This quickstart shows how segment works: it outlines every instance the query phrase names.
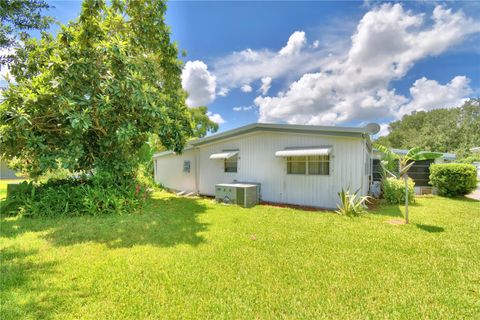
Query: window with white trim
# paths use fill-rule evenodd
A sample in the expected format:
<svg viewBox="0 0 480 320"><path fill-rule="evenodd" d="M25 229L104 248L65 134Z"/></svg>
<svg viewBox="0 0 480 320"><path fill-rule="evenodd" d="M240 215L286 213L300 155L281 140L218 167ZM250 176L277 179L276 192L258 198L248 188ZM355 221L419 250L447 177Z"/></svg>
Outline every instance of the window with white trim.
<svg viewBox="0 0 480 320"><path fill-rule="evenodd" d="M330 155L319 155L317 156L305 156L291 157L287 157L287 174L315 175L329 175L330 171Z"/></svg>
<svg viewBox="0 0 480 320"><path fill-rule="evenodd" d="M231 157L224 160L224 172L229 173L236 173L238 169L238 155L235 155Z"/></svg>

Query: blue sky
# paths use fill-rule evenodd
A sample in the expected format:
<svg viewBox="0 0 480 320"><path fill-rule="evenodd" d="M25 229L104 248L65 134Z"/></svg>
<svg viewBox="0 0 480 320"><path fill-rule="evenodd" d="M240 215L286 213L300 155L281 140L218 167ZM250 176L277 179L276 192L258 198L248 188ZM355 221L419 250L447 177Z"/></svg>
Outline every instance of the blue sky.
<svg viewBox="0 0 480 320"><path fill-rule="evenodd" d="M386 2L284 2L175 1L168 4L167 22L171 27L173 40L177 41L179 48L187 50L182 84L190 94L188 102L192 107L202 104L208 104L212 119L219 122L221 131L258 121L267 122L330 125L361 125L373 121L382 124L383 134L387 128L387 123L413 111L457 106L467 97L478 97L480 92L480 4L476 2L408 2L395 4ZM81 1L53 1L55 8L49 13L64 23L78 16Z"/></svg>

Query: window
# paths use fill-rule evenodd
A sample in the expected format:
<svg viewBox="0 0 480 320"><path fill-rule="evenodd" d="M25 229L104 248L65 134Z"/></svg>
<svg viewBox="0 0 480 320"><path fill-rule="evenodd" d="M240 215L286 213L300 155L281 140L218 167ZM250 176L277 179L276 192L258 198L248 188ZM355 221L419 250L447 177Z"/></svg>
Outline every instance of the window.
<svg viewBox="0 0 480 320"><path fill-rule="evenodd" d="M415 161L415 162L408 172L408 176L415 182L415 186L431 186L429 185L429 181L430 169L429 168L432 163L434 163L434 160L422 160L420 161Z"/></svg>
<svg viewBox="0 0 480 320"><path fill-rule="evenodd" d="M238 155L234 155L236 156L233 156L224 160L224 172L237 172L238 162Z"/></svg>
<svg viewBox="0 0 480 320"><path fill-rule="evenodd" d="M292 174L325 175L329 175L330 171L330 155L322 155L320 156L309 156L291 157L287 157L287 174Z"/></svg>
<svg viewBox="0 0 480 320"><path fill-rule="evenodd" d="M373 181L381 181L383 172L383 170L381 166L381 160L379 159L373 159L373 171L372 178L373 176Z"/></svg>
<svg viewBox="0 0 480 320"><path fill-rule="evenodd" d="M308 164L308 174L311 175L329 175L330 171L330 166L329 155L323 155L319 156L309 156L307 166Z"/></svg>
<svg viewBox="0 0 480 320"><path fill-rule="evenodd" d="M304 156L302 157L287 157L287 174L306 174L306 157Z"/></svg>
<svg viewBox="0 0 480 320"><path fill-rule="evenodd" d="M190 173L190 162L189 160L185 160L184 163L183 168L183 172L186 173Z"/></svg>

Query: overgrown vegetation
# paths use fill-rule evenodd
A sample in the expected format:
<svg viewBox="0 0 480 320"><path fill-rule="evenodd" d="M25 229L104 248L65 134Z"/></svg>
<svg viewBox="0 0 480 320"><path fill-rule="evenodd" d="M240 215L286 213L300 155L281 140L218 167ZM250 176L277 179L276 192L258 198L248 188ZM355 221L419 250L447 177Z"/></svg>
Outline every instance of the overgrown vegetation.
<svg viewBox="0 0 480 320"><path fill-rule="evenodd" d="M456 159L456 162L461 163L472 164L475 162L480 162L480 153L477 153L473 154L463 158Z"/></svg>
<svg viewBox="0 0 480 320"><path fill-rule="evenodd" d="M337 193L340 199L340 203L336 206L339 208L335 211L337 214L349 216L358 216L366 211L366 202L368 202L370 197L368 196L359 196L358 194L360 190L356 190L353 194L349 189L345 190L342 188L341 192Z"/></svg>
<svg viewBox="0 0 480 320"><path fill-rule="evenodd" d="M475 166L470 164L460 164L453 163L449 164L434 164L430 166L430 181L433 186L437 188L439 195L452 197L467 194L476 189L477 183L477 170Z"/></svg>
<svg viewBox="0 0 480 320"><path fill-rule="evenodd" d="M404 180L393 177L387 177L382 182L382 188L383 196L388 203L393 204L400 204L405 203L406 198L405 195L405 189L406 189ZM415 182L410 178L408 178L408 203L411 204L415 202L415 195L414 190Z"/></svg>
<svg viewBox="0 0 480 320"><path fill-rule="evenodd" d="M56 37L44 32L41 39L25 39L24 45L18 48L10 68L15 79L3 94L4 100L0 107L0 158L7 161L16 170L28 173L29 177L37 180L46 174L62 170L68 172L67 177L84 173L93 179L77 189L77 181L61 177L59 181L31 188L43 196L32 196L31 200L40 201L43 206L56 206L53 194L56 187L59 193L68 191L84 198L90 195L92 203L100 203L96 211L112 206L97 202L97 195L104 194L115 199L125 195L124 204L135 200L131 197L137 184L129 182L136 178L139 167L151 161L151 150L160 146L180 153L187 140L194 136L202 136L219 127L208 118L206 107L191 109L185 105L186 94L181 85L182 64L178 57L177 46L170 40L170 31L165 22L166 5L164 1L152 0L125 1L119 0L108 2L101 0L84 0L79 18L61 27ZM62 211L66 210L73 214L86 211L79 207L75 196L67 196ZM113 178L108 183L118 189L131 189L123 192L109 192L94 181ZM114 208L122 208L121 201L111 200L120 203Z"/></svg>
<svg viewBox="0 0 480 320"><path fill-rule="evenodd" d="M146 187L133 179L122 181L117 177L109 177L103 174L56 180L50 179L47 183L23 182L14 189L0 208L4 215L19 215L29 217L41 217L87 215L120 214L132 212L138 209L146 198L148 194Z"/></svg>
<svg viewBox="0 0 480 320"><path fill-rule="evenodd" d="M451 152L456 153L458 158L466 157L470 155L470 148L480 145L480 98L476 98L465 102L463 106L457 108L447 109L437 109L426 112L422 111L409 115L405 115L402 119L389 124L390 133L387 136L381 137L377 140L378 143L393 148L407 149L413 146L417 146L424 150L443 152Z"/></svg>

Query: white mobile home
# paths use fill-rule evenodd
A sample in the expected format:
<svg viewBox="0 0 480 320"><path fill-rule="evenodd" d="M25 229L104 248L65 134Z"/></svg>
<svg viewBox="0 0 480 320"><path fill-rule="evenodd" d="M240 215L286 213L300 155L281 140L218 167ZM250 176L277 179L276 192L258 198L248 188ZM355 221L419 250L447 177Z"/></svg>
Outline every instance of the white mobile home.
<svg viewBox="0 0 480 320"><path fill-rule="evenodd" d="M213 196L216 184L238 182L259 183L262 201L330 208L334 208L338 202L338 193L342 188L359 189L362 195L367 195L371 174L371 159L372 149L370 136L376 125L363 127L339 127L272 124L260 124L256 123L189 142L181 155L168 151L154 154L155 181L170 189Z"/></svg>

